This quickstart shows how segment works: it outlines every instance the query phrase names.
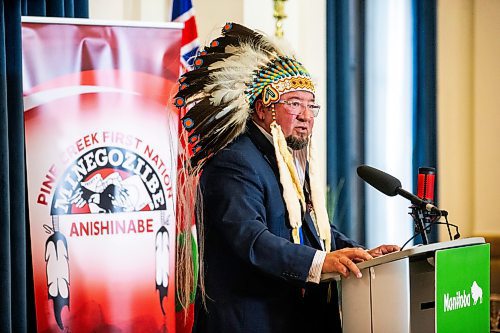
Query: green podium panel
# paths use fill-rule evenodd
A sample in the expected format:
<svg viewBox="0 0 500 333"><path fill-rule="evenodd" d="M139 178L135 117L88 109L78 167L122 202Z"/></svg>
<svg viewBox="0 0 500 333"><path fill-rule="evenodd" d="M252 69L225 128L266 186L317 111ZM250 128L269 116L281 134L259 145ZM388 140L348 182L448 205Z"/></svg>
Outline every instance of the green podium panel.
<svg viewBox="0 0 500 333"><path fill-rule="evenodd" d="M485 244L456 248L437 250L435 259L436 289L435 299L436 303L436 333L451 332L455 333L464 332L489 332L490 283L490 244Z"/></svg>

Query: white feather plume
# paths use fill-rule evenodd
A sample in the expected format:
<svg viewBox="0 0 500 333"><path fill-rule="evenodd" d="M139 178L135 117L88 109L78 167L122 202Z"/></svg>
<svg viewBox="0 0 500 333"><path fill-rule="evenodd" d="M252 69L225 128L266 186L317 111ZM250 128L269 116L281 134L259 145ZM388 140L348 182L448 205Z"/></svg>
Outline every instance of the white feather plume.
<svg viewBox="0 0 500 333"><path fill-rule="evenodd" d="M325 248L327 252L330 252L331 246L331 230L325 202L324 190L320 186L318 170L317 169L317 164L314 158L316 153L312 138L309 140L309 175L311 191L311 199L314 209L314 213L316 218L320 238L325 242Z"/></svg>
<svg viewBox="0 0 500 333"><path fill-rule="evenodd" d="M169 234L167 229L165 232L159 232L156 236L155 244L156 264L156 284L165 288L169 287L168 286L169 274L170 269L169 268L170 264L169 261L170 257L169 242Z"/></svg>
<svg viewBox="0 0 500 333"><path fill-rule="evenodd" d="M297 186L298 178L292 159L291 155L287 148L287 144L280 126L274 121L271 125L271 129L280 178L280 182L283 187L283 198L285 202L291 227L296 230L302 226L302 211L305 205L304 195L300 186ZM292 233L294 243L300 243L300 239L298 237L298 233Z"/></svg>
<svg viewBox="0 0 500 333"><path fill-rule="evenodd" d="M50 241L47 243L45 255L46 265L48 292L51 297L61 296L63 298L68 298L69 294L69 272L68 253L65 245L62 240L57 240L56 242Z"/></svg>

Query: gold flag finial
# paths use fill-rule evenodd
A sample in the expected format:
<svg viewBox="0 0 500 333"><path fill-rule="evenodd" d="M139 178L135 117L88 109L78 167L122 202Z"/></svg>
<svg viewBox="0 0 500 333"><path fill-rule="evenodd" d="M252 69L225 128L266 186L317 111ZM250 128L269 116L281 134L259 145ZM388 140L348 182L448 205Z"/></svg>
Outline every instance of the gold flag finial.
<svg viewBox="0 0 500 333"><path fill-rule="evenodd" d="M285 13L285 2L288 0L273 0L274 2L274 13L273 17L277 20L275 25L276 29L275 32L275 36L279 38L282 38L284 34L283 27L283 19L287 18L287 16Z"/></svg>

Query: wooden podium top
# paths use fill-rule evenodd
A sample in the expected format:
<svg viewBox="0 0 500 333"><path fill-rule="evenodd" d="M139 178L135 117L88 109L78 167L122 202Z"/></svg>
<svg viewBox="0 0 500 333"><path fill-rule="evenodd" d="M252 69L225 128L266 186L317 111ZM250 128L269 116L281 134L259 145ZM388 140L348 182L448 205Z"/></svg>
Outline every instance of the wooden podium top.
<svg viewBox="0 0 500 333"><path fill-rule="evenodd" d="M466 238L457 240L434 243L426 245L419 245L408 248L402 251L395 252L388 254L357 264L360 270L393 261L408 257L413 257L425 255L426 253L433 252L444 249L467 246L481 244L485 244L485 239L482 237L474 237L470 238ZM333 280L340 280L340 275L337 273L326 273L321 275L321 282L325 282Z"/></svg>

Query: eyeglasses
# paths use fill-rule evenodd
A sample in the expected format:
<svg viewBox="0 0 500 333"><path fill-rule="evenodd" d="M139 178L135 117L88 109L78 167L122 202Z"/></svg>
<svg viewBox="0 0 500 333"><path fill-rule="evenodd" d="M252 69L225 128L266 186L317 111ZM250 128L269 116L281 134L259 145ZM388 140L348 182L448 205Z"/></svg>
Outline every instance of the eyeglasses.
<svg viewBox="0 0 500 333"><path fill-rule="evenodd" d="M313 117L317 117L321 108L321 106L317 104L312 103L306 104L297 100L281 100L275 103L279 104L283 104L286 105L285 109L287 113L288 113L292 115L302 115L305 109L309 110L313 115Z"/></svg>

